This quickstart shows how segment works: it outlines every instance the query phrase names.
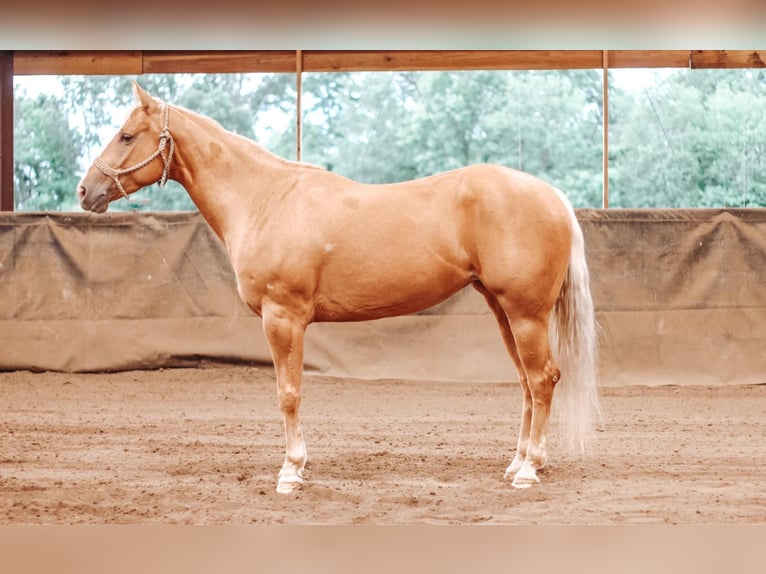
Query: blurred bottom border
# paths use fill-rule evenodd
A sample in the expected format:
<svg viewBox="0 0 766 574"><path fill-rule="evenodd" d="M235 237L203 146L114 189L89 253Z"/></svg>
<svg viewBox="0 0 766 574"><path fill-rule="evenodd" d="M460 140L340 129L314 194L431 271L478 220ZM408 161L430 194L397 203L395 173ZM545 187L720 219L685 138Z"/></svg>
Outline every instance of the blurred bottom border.
<svg viewBox="0 0 766 574"><path fill-rule="evenodd" d="M381 526L0 526L0 558L3 572L82 574L93 573L180 572L187 574L215 572L310 572L319 574L431 572L493 572L562 570L578 573L618 572L622 574L663 572L703 574L737 570L738 574L762 572L763 543L766 538L766 527L759 525L707 526Z"/></svg>

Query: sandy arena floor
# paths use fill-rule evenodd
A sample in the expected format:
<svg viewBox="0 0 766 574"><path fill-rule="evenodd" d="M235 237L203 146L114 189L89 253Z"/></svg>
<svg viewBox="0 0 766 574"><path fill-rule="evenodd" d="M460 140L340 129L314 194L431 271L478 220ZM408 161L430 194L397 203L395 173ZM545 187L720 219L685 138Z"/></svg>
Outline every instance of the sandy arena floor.
<svg viewBox="0 0 766 574"><path fill-rule="evenodd" d="M514 490L502 476L514 450L521 396L516 385L354 380L307 376L304 384L303 423L309 454L304 491L286 497L275 493L275 482L284 447L272 368L255 367L212 367L90 375L14 372L0 374L0 524L146 523L245 524L347 524L500 523L505 524L766 523L766 385L722 387L652 387L606 388L601 391L606 425L588 455L571 455L559 450L554 439L541 486L524 491Z"/></svg>

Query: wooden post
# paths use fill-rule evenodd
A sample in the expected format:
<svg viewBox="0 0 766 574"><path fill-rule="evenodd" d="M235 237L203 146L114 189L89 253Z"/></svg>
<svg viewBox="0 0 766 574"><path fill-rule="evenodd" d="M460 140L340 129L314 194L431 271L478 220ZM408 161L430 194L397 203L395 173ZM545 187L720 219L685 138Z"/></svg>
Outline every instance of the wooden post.
<svg viewBox="0 0 766 574"><path fill-rule="evenodd" d="M303 62L303 50L296 50L296 161L300 162L302 159L302 84Z"/></svg>
<svg viewBox="0 0 766 574"><path fill-rule="evenodd" d="M14 211L13 156L13 149L14 141L13 132L14 128L13 65L13 51L1 51L0 56L0 211Z"/></svg>
<svg viewBox="0 0 766 574"><path fill-rule="evenodd" d="M609 205L609 50L603 50L602 64L604 71L604 144L604 153L602 170L604 174L603 193L603 197L601 201L601 205L605 210Z"/></svg>

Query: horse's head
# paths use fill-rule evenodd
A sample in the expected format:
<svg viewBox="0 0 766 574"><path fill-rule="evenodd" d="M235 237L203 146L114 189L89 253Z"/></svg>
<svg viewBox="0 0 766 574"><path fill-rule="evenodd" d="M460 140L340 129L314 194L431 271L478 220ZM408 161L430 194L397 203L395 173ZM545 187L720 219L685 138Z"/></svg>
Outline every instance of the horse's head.
<svg viewBox="0 0 766 574"><path fill-rule="evenodd" d="M81 206L84 210L100 213L107 211L110 202L123 197L157 181L162 185L166 182L174 148L174 142L168 128L168 106L155 99L134 82L133 89L138 103L124 124L86 173L80 182L77 191Z"/></svg>

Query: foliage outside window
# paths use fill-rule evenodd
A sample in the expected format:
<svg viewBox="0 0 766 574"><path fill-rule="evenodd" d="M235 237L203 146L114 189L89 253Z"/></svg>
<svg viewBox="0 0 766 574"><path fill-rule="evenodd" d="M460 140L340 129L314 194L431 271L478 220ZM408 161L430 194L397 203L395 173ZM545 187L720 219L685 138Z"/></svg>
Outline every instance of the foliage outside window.
<svg viewBox="0 0 766 574"><path fill-rule="evenodd" d="M619 207L766 207L766 90L766 71L760 70L676 70L669 74L657 74L651 85L634 93L618 92L610 95L610 204Z"/></svg>
<svg viewBox="0 0 766 574"><path fill-rule="evenodd" d="M303 82L303 159L357 180L374 183L406 180L474 163L493 162L525 170L561 188L578 207L599 207L602 200L602 70L517 71L306 73ZM762 70L668 70L655 73L648 85L636 87L615 80L615 72L610 72L610 138L609 157L610 205L614 207L689 207L766 206L766 114L766 73ZM33 91L23 77L17 78L15 112L15 195L17 210L78 210L74 189L81 174L122 122L133 103L129 76L70 76L52 79L56 93ZM217 119L224 127L256 140L281 156L294 159L296 94L293 74L146 75L137 78L152 94ZM167 188L152 187L112 205L116 209L166 210L195 208L182 188L170 181Z"/></svg>

